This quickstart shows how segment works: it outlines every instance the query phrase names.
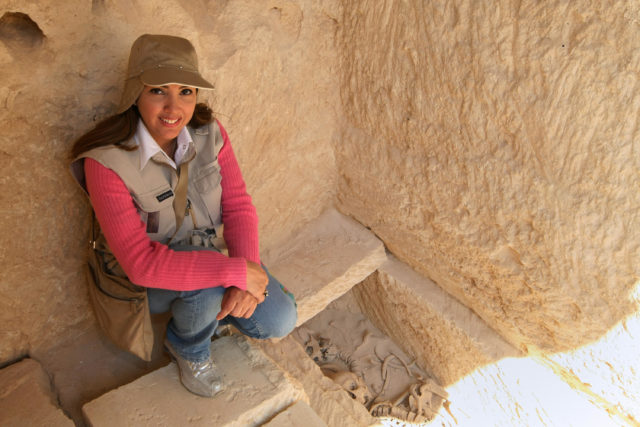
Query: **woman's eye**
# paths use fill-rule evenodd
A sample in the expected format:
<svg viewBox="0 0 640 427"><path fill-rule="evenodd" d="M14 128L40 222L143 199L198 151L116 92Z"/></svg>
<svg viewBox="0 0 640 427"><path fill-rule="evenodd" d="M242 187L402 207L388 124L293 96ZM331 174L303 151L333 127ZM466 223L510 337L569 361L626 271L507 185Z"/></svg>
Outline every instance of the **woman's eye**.
<svg viewBox="0 0 640 427"><path fill-rule="evenodd" d="M160 88L151 88L149 91L150 93L155 94L162 94L164 93L162 89Z"/></svg>
<svg viewBox="0 0 640 427"><path fill-rule="evenodd" d="M181 90L181 94L184 95L191 95L193 92L193 90L189 88L185 88Z"/></svg>

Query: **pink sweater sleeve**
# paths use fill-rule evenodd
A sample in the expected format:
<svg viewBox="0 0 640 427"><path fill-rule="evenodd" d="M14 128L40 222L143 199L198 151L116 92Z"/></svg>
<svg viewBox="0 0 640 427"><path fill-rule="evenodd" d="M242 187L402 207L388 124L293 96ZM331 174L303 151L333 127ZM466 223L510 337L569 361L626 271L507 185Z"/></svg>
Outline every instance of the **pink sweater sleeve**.
<svg viewBox="0 0 640 427"><path fill-rule="evenodd" d="M176 252L165 245L151 240L146 233L146 226L141 220L131 197L124 183L116 173L91 159L86 159L84 164L86 183L92 205L108 244L131 281L141 286L183 291L219 286L235 286L241 289L246 289L246 258L258 262L257 218L250 197L246 194L245 185L225 132L224 145L219 154L219 161L221 168L223 192L222 201L225 239L228 239L230 258L215 251Z"/></svg>
<svg viewBox="0 0 640 427"><path fill-rule="evenodd" d="M258 230L258 217L250 196L247 192L245 184L228 136L222 125L218 122L224 142L218 157L222 176L222 196L221 200L222 210L222 221L224 225L224 237L230 257L240 257L260 264Z"/></svg>

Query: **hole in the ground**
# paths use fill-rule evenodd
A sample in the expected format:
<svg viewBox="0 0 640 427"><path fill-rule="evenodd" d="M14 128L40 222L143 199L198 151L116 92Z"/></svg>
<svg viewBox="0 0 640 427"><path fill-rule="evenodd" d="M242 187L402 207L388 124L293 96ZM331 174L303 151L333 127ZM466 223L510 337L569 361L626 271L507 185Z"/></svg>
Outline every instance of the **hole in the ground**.
<svg viewBox="0 0 640 427"><path fill-rule="evenodd" d="M360 403L374 416L381 418L388 418L413 423L422 423L432 420L442 406L448 394L430 375L407 356L400 347L378 329L362 314L341 307L337 304L331 306L295 330L294 337L303 347L307 353L319 366L324 374L342 387L349 396Z"/></svg>
<svg viewBox="0 0 640 427"><path fill-rule="evenodd" d="M6 12L0 19L0 40L13 47L33 48L41 45L46 37L37 24L27 14L19 12Z"/></svg>

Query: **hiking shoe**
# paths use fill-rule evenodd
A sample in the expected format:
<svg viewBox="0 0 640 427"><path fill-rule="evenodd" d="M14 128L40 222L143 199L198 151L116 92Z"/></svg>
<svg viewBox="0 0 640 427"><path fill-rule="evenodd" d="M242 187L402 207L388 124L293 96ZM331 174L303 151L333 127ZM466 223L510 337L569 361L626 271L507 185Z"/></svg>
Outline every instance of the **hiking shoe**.
<svg viewBox="0 0 640 427"><path fill-rule="evenodd" d="M208 359L201 362L192 362L185 359L179 355L166 338L164 344L166 350L177 364L179 369L182 384L191 392L197 395L207 397L212 397L219 393L224 388L222 379L210 355Z"/></svg>

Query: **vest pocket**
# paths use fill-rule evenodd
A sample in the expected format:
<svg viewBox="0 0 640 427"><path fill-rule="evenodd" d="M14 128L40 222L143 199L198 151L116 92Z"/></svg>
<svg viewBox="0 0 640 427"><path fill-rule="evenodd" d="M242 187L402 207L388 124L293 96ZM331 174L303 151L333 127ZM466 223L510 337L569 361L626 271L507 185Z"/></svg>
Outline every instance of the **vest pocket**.
<svg viewBox="0 0 640 427"><path fill-rule="evenodd" d="M219 185L221 181L220 167L217 160L213 162L206 165L201 168L197 176L195 177L194 182L196 190L200 193L205 193L210 191Z"/></svg>
<svg viewBox="0 0 640 427"><path fill-rule="evenodd" d="M172 207L173 202L175 195L173 191L169 185L163 185L151 191L134 196L136 203L140 209L146 212L153 212L160 211L168 207Z"/></svg>
<svg viewBox="0 0 640 427"><path fill-rule="evenodd" d="M205 205L212 226L217 226L221 224L221 193L222 195L220 167L217 160L202 167L199 172L194 181L194 187Z"/></svg>
<svg viewBox="0 0 640 427"><path fill-rule="evenodd" d="M154 234L167 232L169 226L175 223L175 214L173 211L173 202L175 195L173 191L169 185L163 185L151 191L134 196L135 203L140 215L142 221L148 225L146 231L152 238Z"/></svg>

